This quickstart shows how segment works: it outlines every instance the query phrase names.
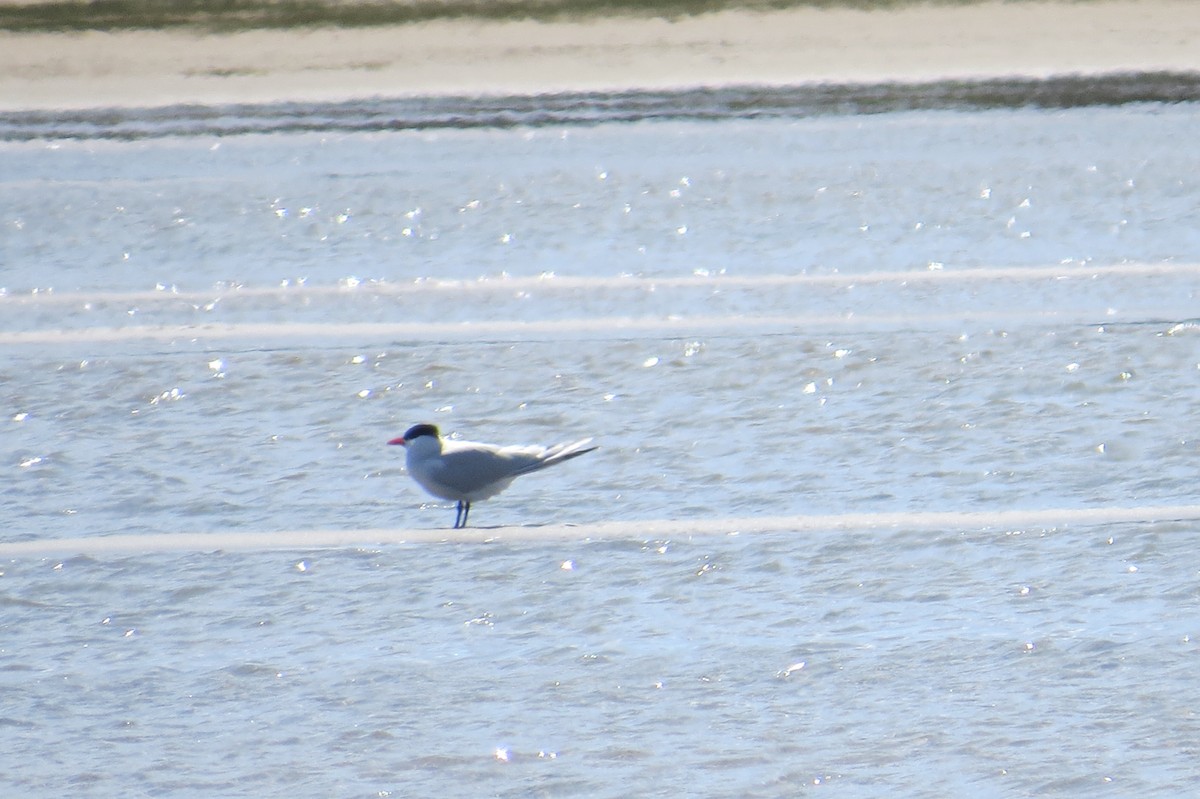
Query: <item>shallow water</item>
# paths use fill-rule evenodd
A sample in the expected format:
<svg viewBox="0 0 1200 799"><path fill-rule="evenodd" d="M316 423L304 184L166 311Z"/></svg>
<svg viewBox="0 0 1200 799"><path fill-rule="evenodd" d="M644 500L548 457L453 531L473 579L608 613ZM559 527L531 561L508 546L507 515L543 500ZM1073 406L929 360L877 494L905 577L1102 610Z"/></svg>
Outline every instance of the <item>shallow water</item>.
<svg viewBox="0 0 1200 799"><path fill-rule="evenodd" d="M817 787L847 795L1180 795L1197 777L1191 671L1200 596L1193 497L1198 392L1196 106L1009 111L430 132L58 141L0 145L0 349L4 639L3 780L21 795L643 795L779 796ZM395 543L450 525L453 509L422 496L385 442L417 420L502 444L598 436L599 452L522 482L471 512L489 542ZM246 536L223 551L164 551L160 534ZM361 545L306 546L303 531L361 531ZM73 556L38 556L39 540Z"/></svg>
<svg viewBox="0 0 1200 799"><path fill-rule="evenodd" d="M19 563L6 567L6 660L6 758L6 780L24 796L82 789L98 795L433 795L784 795L820 785L846 796L897 790L917 796L1179 793L1195 778L1195 709L1188 693L1195 650L1195 564L1188 526L1128 526L1088 531L776 536L674 541L394 547L379 551L161 555Z"/></svg>

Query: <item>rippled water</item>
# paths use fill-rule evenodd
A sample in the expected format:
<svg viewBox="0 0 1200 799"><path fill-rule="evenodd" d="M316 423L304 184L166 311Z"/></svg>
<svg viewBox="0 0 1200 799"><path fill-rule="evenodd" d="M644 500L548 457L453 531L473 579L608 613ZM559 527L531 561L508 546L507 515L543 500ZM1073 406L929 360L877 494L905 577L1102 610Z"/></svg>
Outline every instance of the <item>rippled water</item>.
<svg viewBox="0 0 1200 799"><path fill-rule="evenodd" d="M1200 593L1193 494L1200 371L1195 286L1200 273L1195 105L1064 111L994 111L490 130L30 142L0 145L0 425L3 639L2 778L19 795L786 795L817 788L845 795L1180 795L1196 780L1197 712L1190 698ZM385 441L418 420L502 444L598 436L599 452L524 481L472 511L477 537L431 544L454 511L420 494ZM360 540L313 548L312 530Z"/></svg>

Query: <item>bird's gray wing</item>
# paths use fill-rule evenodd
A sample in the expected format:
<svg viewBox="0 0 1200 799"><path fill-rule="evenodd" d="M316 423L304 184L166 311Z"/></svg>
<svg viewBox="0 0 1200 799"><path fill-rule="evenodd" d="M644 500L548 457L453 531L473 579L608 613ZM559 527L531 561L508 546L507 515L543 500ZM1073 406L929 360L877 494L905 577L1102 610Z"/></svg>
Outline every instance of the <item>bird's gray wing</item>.
<svg viewBox="0 0 1200 799"><path fill-rule="evenodd" d="M474 493L494 483L511 479L527 470L529 466L537 464L541 448L504 448L475 445L469 448L455 448L449 445L444 449L440 462L431 472L438 482L461 493Z"/></svg>

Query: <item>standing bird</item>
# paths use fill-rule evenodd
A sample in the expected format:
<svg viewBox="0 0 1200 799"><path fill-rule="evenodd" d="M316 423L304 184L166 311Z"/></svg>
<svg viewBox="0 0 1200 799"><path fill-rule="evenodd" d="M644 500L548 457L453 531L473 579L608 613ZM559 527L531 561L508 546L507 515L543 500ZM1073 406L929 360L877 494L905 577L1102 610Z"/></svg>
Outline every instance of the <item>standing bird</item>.
<svg viewBox="0 0 1200 799"><path fill-rule="evenodd" d="M589 438L569 444L560 444L548 448L537 446L499 446L473 442L442 439L437 427L431 424L419 424L410 428L403 436L389 441L388 445L403 445L406 449L406 466L412 477L429 493L438 498L457 501L457 514L454 529L465 527L472 502L487 499L503 491L515 478L574 458L597 448L585 446L593 440Z"/></svg>

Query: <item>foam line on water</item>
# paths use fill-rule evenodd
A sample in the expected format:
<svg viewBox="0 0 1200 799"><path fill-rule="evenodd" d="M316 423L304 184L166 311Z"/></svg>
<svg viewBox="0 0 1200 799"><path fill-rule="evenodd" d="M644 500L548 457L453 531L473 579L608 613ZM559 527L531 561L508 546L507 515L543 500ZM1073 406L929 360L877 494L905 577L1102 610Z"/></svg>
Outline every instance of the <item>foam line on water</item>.
<svg viewBox="0 0 1200 799"><path fill-rule="evenodd" d="M247 532L170 533L84 537L0 543L0 558L94 556L158 552L295 550L365 548L406 544L466 543L475 544L517 542L603 540L664 540L703 536L822 533L826 532L869 533L876 531L954 531L980 533L1018 531L1044 531L1077 527L1094 527L1114 524L1200 521L1200 505L1156 506L880 513L746 517L608 522L507 527L406 529L316 530Z"/></svg>

